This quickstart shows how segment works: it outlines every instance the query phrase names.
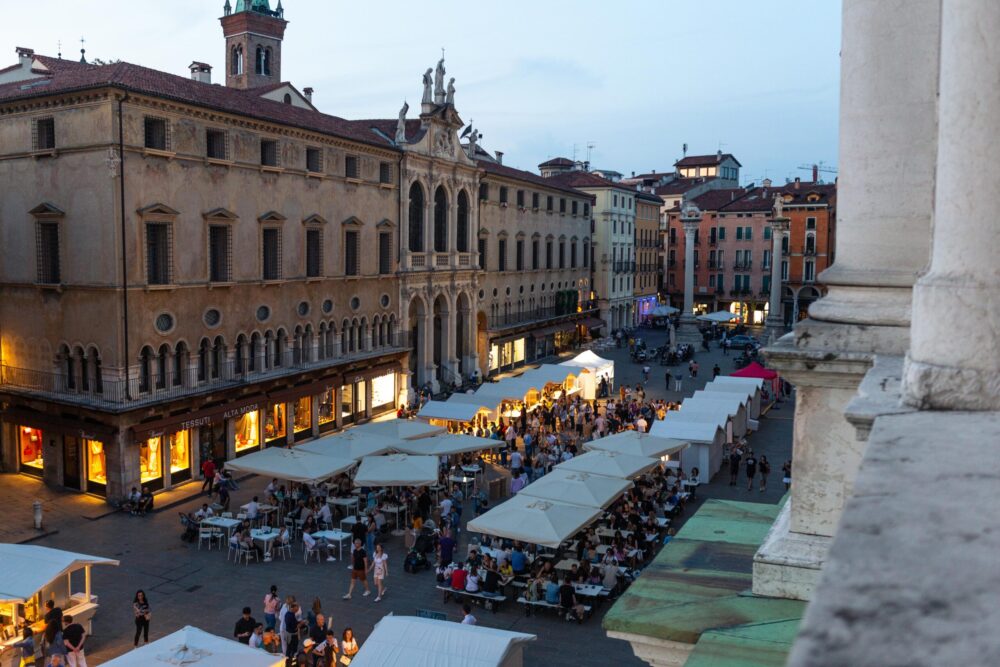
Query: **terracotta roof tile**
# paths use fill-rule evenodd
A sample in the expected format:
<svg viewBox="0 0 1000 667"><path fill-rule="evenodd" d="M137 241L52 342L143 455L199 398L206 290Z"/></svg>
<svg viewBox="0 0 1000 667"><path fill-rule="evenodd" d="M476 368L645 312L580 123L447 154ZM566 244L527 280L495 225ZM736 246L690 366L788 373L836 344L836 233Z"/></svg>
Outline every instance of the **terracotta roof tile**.
<svg viewBox="0 0 1000 667"><path fill-rule="evenodd" d="M577 189L560 181L555 177L544 178L537 174L507 166L488 160L477 160L477 164L489 174L520 180L548 189L557 190L592 201L596 198L592 195Z"/></svg>
<svg viewBox="0 0 1000 667"><path fill-rule="evenodd" d="M575 164L573 161L566 158L561 157L557 157L549 160L540 164L539 167L562 166L566 166L571 167Z"/></svg>
<svg viewBox="0 0 1000 667"><path fill-rule="evenodd" d="M716 179L713 177L711 178L699 178L677 179L659 187L655 188L654 192L659 195L673 195L682 194L696 187Z"/></svg>
<svg viewBox="0 0 1000 667"><path fill-rule="evenodd" d="M706 165L710 166L719 164L726 159L729 158L735 161L737 165L742 166L732 154L727 153L718 154L691 156L687 156L674 163L676 167L702 166Z"/></svg>
<svg viewBox="0 0 1000 667"><path fill-rule="evenodd" d="M598 175L582 171L571 171L553 175L544 180L557 182L563 185L575 188L614 188L630 192L635 192L634 188L624 184L612 182Z"/></svg>

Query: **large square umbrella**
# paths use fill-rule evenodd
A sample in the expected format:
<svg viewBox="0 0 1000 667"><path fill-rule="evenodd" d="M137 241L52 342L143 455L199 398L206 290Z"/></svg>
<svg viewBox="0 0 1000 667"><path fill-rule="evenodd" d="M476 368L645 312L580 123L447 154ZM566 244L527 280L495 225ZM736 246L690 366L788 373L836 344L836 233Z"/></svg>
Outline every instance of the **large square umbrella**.
<svg viewBox="0 0 1000 667"><path fill-rule="evenodd" d="M414 420L394 419L370 422L354 427L350 432L363 435L374 434L391 437L397 439L415 439L445 433L445 427L434 426L426 422Z"/></svg>
<svg viewBox="0 0 1000 667"><path fill-rule="evenodd" d="M442 435L419 439L399 442L394 445L394 449L409 454L435 456L451 455L499 448L505 446L505 441L478 437L462 434Z"/></svg>
<svg viewBox="0 0 1000 667"><path fill-rule="evenodd" d="M229 667L236 664L242 667L280 667L285 664L284 658L227 638L220 637L191 626L186 626L182 629L104 663L108 667Z"/></svg>
<svg viewBox="0 0 1000 667"><path fill-rule="evenodd" d="M556 468L548 474L526 486L517 494L548 500L558 501L590 507L606 508L628 488L632 485L631 481L621 478L560 469Z"/></svg>
<svg viewBox="0 0 1000 667"><path fill-rule="evenodd" d="M636 431L623 431L623 432L601 438L585 443L584 447L589 450L601 450L610 451L642 457L657 458L674 454L688 447L690 443L685 440L659 437L645 433L640 433Z"/></svg>
<svg viewBox="0 0 1000 667"><path fill-rule="evenodd" d="M652 458L619 453L614 451L598 450L593 450L558 465L556 468L629 479L636 477L657 465L659 461Z"/></svg>
<svg viewBox="0 0 1000 667"><path fill-rule="evenodd" d="M354 478L355 486L384 486L397 487L434 485L438 480L438 458L434 456L413 456L405 454L393 454L384 456L367 456L363 458Z"/></svg>
<svg viewBox="0 0 1000 667"><path fill-rule="evenodd" d="M358 460L365 456L382 454L391 451L400 441L392 437L373 434L356 434L350 431L330 435L296 446L296 450L306 451L329 456Z"/></svg>
<svg viewBox="0 0 1000 667"><path fill-rule="evenodd" d="M228 469L296 482L313 483L330 478L353 467L357 463L352 459L329 456L299 449L269 448L225 463Z"/></svg>
<svg viewBox="0 0 1000 667"><path fill-rule="evenodd" d="M520 493L467 523L467 531L492 535L557 549L561 543L575 534L583 527L597 518L603 512L598 508L563 503L526 496Z"/></svg>

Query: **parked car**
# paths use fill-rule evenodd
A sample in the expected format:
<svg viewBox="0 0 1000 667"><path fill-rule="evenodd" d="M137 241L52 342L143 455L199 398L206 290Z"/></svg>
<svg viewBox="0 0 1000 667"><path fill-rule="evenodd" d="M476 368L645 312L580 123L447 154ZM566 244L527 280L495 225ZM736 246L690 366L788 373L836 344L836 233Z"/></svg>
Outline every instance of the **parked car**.
<svg viewBox="0 0 1000 667"><path fill-rule="evenodd" d="M752 336L746 335L736 335L726 339L726 343L730 349L745 349L749 346L753 349L758 349L760 346L760 342Z"/></svg>

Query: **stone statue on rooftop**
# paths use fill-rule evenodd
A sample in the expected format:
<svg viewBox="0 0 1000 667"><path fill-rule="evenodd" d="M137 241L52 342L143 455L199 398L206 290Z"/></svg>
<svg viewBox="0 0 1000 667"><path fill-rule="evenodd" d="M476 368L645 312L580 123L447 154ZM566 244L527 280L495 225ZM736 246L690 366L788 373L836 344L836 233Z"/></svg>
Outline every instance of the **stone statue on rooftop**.
<svg viewBox="0 0 1000 667"><path fill-rule="evenodd" d="M423 76L423 84L424 86L422 102L424 104L429 104L433 103L432 92L432 85L433 83L432 78L433 68L428 68Z"/></svg>
<svg viewBox="0 0 1000 667"><path fill-rule="evenodd" d="M783 218L783 209L784 201L781 193L776 193L774 196L774 208L775 218Z"/></svg>
<svg viewBox="0 0 1000 667"><path fill-rule="evenodd" d="M446 94L445 89L444 78L446 71L444 64L444 58L442 57L439 61L436 68L434 82L434 102L437 104L444 104Z"/></svg>
<svg viewBox="0 0 1000 667"><path fill-rule="evenodd" d="M452 77L449 82L447 88L446 95L446 99L445 103L448 105L454 105L455 86L454 85L455 79L456 78Z"/></svg>
<svg viewBox="0 0 1000 667"><path fill-rule="evenodd" d="M398 145L406 142L406 116L409 109L408 103L404 101L404 104L399 112L395 136L395 141Z"/></svg>
<svg viewBox="0 0 1000 667"><path fill-rule="evenodd" d="M479 130L473 129L469 136L469 154L470 158L475 159L477 148L477 143L480 137Z"/></svg>

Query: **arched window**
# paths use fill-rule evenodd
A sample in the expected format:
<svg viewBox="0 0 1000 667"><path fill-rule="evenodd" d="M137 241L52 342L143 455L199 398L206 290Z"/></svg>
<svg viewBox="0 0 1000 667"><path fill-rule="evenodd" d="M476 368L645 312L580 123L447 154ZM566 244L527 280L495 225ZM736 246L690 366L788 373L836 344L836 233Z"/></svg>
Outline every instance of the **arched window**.
<svg viewBox="0 0 1000 667"><path fill-rule="evenodd" d="M257 371L257 361L260 355L261 342L260 341L260 334L256 332L251 334L248 351L247 366L248 371Z"/></svg>
<svg viewBox="0 0 1000 667"><path fill-rule="evenodd" d="M396 322L395 315L390 315L389 322L388 337L389 335L389 345L395 344L392 342L395 337L396 329Z"/></svg>
<svg viewBox="0 0 1000 667"><path fill-rule="evenodd" d="M170 347L166 344L162 344L158 350L156 362L156 389L166 389L168 382L167 378L169 365Z"/></svg>
<svg viewBox="0 0 1000 667"><path fill-rule="evenodd" d="M264 48L257 45L255 53L255 73L262 76L265 72L265 66L266 54Z"/></svg>
<svg viewBox="0 0 1000 667"><path fill-rule="evenodd" d="M424 195L423 190L419 183L414 182L410 188L409 197L409 214L408 218L409 248L411 252L424 252Z"/></svg>
<svg viewBox="0 0 1000 667"><path fill-rule="evenodd" d="M197 376L198 382L203 382L207 381L209 373L210 358L210 344L208 338L203 338L200 343L198 353Z"/></svg>
<svg viewBox="0 0 1000 667"><path fill-rule="evenodd" d="M297 365L303 362L303 339L304 335L301 325L296 325L293 336L293 348L292 350L293 364Z"/></svg>
<svg viewBox="0 0 1000 667"><path fill-rule="evenodd" d="M458 194L457 209L456 245L458 252L469 252L469 205L468 198L464 190Z"/></svg>
<svg viewBox="0 0 1000 667"><path fill-rule="evenodd" d="M217 336L214 340L212 349L211 362L211 378L216 379L223 375L223 367L226 357L225 344L222 336Z"/></svg>
<svg viewBox="0 0 1000 667"><path fill-rule="evenodd" d="M352 329L349 321L345 319L342 323L341 334L341 356L349 354L349 333Z"/></svg>
<svg viewBox="0 0 1000 667"><path fill-rule="evenodd" d="M146 346L142 348L140 355L139 382L139 391L143 393L151 391L151 369L153 354L151 347Z"/></svg>
<svg viewBox="0 0 1000 667"><path fill-rule="evenodd" d="M328 325L325 342L326 350L326 358L334 358L335 329L334 325L331 321Z"/></svg>
<svg viewBox="0 0 1000 667"><path fill-rule="evenodd" d="M444 188L439 186L435 193L434 214L434 250L437 252L447 252L447 219L448 209L447 194Z"/></svg>
<svg viewBox="0 0 1000 667"><path fill-rule="evenodd" d="M286 104L291 104L292 102L292 98L290 94L286 93L283 97L283 102Z"/></svg>
<svg viewBox="0 0 1000 667"><path fill-rule="evenodd" d="M93 384L94 392L99 394L103 393L103 382L101 366L101 361L99 353L96 347L90 347L88 351L88 358L90 359L94 375L94 382Z"/></svg>
<svg viewBox="0 0 1000 667"><path fill-rule="evenodd" d="M269 76L271 75L271 71L272 51L270 47L266 47L264 51L264 69L263 74Z"/></svg>
<svg viewBox="0 0 1000 667"><path fill-rule="evenodd" d="M188 351L185 342L179 342L175 345L174 352L174 365L172 377L172 384L175 386L181 386L183 379L187 374L188 358Z"/></svg>
<svg viewBox="0 0 1000 667"><path fill-rule="evenodd" d="M243 75L244 70L244 60L243 62L244 55L242 45L237 45L232 48L231 67L231 74L235 76Z"/></svg>
<svg viewBox="0 0 1000 667"><path fill-rule="evenodd" d="M60 350L60 360L63 366L65 374L65 385L67 389L76 389L76 380L75 363L70 348L64 344Z"/></svg>
<svg viewBox="0 0 1000 667"><path fill-rule="evenodd" d="M81 390L84 391L89 391L90 388L89 377L88 361L81 347L77 347L74 354L79 361L80 368Z"/></svg>
<svg viewBox="0 0 1000 667"><path fill-rule="evenodd" d="M274 335L272 331L269 330L264 333L264 341L262 353L263 363L263 371L271 368L273 358L274 340Z"/></svg>
<svg viewBox="0 0 1000 667"><path fill-rule="evenodd" d="M236 341L234 353L235 357L235 374L242 374L246 372L246 350L247 340L245 334L239 334Z"/></svg>
<svg viewBox="0 0 1000 667"><path fill-rule="evenodd" d="M357 339L358 351L361 352L366 351L369 347L369 334L367 318L362 318L358 330Z"/></svg>
<svg viewBox="0 0 1000 667"><path fill-rule="evenodd" d="M284 352L287 346L287 333L283 328L278 330L275 341L274 358L273 366L280 367L284 365Z"/></svg>

